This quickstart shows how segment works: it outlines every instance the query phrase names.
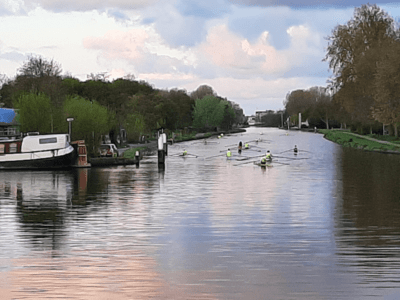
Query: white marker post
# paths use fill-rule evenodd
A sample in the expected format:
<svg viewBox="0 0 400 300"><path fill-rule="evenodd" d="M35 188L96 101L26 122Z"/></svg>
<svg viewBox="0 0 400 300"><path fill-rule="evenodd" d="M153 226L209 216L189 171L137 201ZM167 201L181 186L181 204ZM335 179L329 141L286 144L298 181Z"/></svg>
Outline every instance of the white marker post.
<svg viewBox="0 0 400 300"><path fill-rule="evenodd" d="M299 131L301 128L301 113L299 113Z"/></svg>
<svg viewBox="0 0 400 300"><path fill-rule="evenodd" d="M136 151L135 156L136 162L136 166L139 166L140 156L140 152L138 151Z"/></svg>
<svg viewBox="0 0 400 300"><path fill-rule="evenodd" d="M159 134L158 141L158 164L160 165L164 165L165 163L165 155L163 139L163 135L161 134Z"/></svg>

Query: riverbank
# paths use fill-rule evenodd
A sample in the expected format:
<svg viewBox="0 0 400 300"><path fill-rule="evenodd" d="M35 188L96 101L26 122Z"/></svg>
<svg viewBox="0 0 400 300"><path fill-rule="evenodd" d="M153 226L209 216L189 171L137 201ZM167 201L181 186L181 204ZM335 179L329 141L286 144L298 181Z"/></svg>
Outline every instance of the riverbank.
<svg viewBox="0 0 400 300"><path fill-rule="evenodd" d="M119 154L126 158L134 158L136 151L140 151L140 157L154 155L157 153L158 148L158 144L157 140L153 140L143 144L129 144L129 148L119 149ZM246 130L242 128L237 128L239 129L235 129L227 131L209 132L205 133L198 133L185 135L181 137L176 139L173 141L169 140L169 143L177 143L196 140L206 139L214 136L218 136L222 134L227 135L246 132Z"/></svg>
<svg viewBox="0 0 400 300"><path fill-rule="evenodd" d="M380 140L380 138L366 135L361 135L351 132L347 130L343 130L337 129L338 130L319 129L318 132L324 134L324 138L331 141L341 145L344 147L348 147L366 151L385 153L400 154L400 140L394 140L390 141L386 140L383 135Z"/></svg>

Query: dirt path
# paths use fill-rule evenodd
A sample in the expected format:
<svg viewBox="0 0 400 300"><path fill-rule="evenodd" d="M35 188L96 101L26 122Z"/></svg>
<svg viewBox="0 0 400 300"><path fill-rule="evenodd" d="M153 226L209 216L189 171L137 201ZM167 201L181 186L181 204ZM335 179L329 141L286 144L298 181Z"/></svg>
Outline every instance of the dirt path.
<svg viewBox="0 0 400 300"><path fill-rule="evenodd" d="M384 141L367 136L363 135L360 135L355 133L349 132L345 132L348 134L361 138L377 142L384 144L394 146L399 148L400 151L400 145L398 144L386 141Z"/></svg>

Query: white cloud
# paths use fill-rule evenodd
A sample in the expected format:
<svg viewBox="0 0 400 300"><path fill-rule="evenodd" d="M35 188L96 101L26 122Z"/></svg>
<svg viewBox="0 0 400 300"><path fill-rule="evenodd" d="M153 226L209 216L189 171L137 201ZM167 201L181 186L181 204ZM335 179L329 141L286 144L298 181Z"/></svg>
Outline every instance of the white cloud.
<svg viewBox="0 0 400 300"><path fill-rule="evenodd" d="M136 28L126 32L119 30L108 31L106 34L101 37L88 37L84 38L83 43L84 47L90 49L101 50L103 56L108 60L122 59L136 61L134 60L142 59L145 54L145 44L149 38L149 36L145 30L140 28Z"/></svg>
<svg viewBox="0 0 400 300"><path fill-rule="evenodd" d="M265 30L254 43L228 30L225 24L216 26L209 31L206 40L198 47L199 57L203 56L202 61L212 61L214 65L221 69L217 74L233 74L232 76L240 77L245 75L253 77L258 76L280 76L294 67L301 67L304 62L310 58L311 54L315 56L312 58L316 63L320 61L323 56L322 41L321 37L317 34L313 32L305 25L288 27L287 33L290 38L290 46L288 49L278 50L269 44L268 38L270 34Z"/></svg>
<svg viewBox="0 0 400 300"><path fill-rule="evenodd" d="M109 8L115 8L131 10L133 9L137 9L153 5L161 1L159 0L24 0L25 6L32 8L39 6L47 10L56 12L79 11L103 10Z"/></svg>
<svg viewBox="0 0 400 300"><path fill-rule="evenodd" d="M209 84L222 96L239 103L244 107L249 103L259 102L265 104L265 108L277 109L282 107L282 101L289 90L296 88L306 88L313 85L311 76L304 75L304 69L321 71L324 41L320 32L309 24L309 20L301 22L297 19L294 25L285 21L279 25L279 29L268 23L258 24L251 37L244 31L239 31L230 24L232 10L227 10L223 17L204 18L192 11L190 16L184 15L184 9L178 10L175 0L157 1L157 6L150 6L156 2L132 1L85 1L37 1L43 8L35 8L26 15L1 17L0 35L2 42L0 49L0 62L3 68L10 69L13 76L21 64L20 60L27 54L38 54L59 62L64 70L84 80L89 73L108 72L112 79L133 73L137 79L146 81L158 88L184 88L190 92L202 84ZM273 11L277 14L275 19L279 20L279 12L292 16L296 13L288 8ZM284 47L278 47L271 41L282 37L286 38ZM118 14L127 16L132 22L118 22ZM316 77L313 81L325 83L326 78ZM50 11L75 10L69 13L52 13ZM18 11L23 4L20 0L13 9ZM239 20L241 11L235 11L235 21ZM98 6L96 10L78 12L94 6ZM246 20L254 19L251 14ZM251 23L246 30L252 29ZM279 78L283 76L296 78Z"/></svg>

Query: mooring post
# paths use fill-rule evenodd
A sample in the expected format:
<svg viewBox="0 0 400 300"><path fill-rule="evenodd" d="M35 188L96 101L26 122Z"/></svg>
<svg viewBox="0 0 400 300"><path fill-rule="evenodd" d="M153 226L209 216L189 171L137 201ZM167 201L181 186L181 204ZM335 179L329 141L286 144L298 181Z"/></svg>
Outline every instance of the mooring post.
<svg viewBox="0 0 400 300"><path fill-rule="evenodd" d="M138 151L135 152L136 166L139 166L140 156L140 152Z"/></svg>
<svg viewBox="0 0 400 300"><path fill-rule="evenodd" d="M163 148L166 156L168 156L168 150L167 137L166 133L164 133L162 134L163 140Z"/></svg>
<svg viewBox="0 0 400 300"><path fill-rule="evenodd" d="M301 129L301 125L302 121L301 117L301 113L299 113L299 129Z"/></svg>
<svg viewBox="0 0 400 300"><path fill-rule="evenodd" d="M163 138L162 134L159 134L158 141L158 164L165 164L165 154L163 142Z"/></svg>

